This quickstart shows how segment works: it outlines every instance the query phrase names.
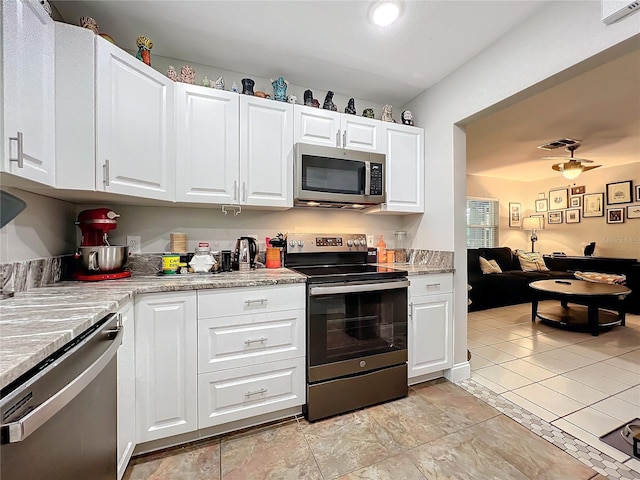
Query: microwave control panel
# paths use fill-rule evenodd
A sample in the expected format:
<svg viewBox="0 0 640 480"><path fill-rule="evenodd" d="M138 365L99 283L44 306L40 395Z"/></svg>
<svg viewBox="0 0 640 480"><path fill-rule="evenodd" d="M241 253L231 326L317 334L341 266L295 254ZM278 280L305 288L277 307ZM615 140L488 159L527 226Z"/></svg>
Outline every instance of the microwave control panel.
<svg viewBox="0 0 640 480"><path fill-rule="evenodd" d="M371 163L371 167L370 191L370 195L383 195L383 171L382 164L378 163Z"/></svg>

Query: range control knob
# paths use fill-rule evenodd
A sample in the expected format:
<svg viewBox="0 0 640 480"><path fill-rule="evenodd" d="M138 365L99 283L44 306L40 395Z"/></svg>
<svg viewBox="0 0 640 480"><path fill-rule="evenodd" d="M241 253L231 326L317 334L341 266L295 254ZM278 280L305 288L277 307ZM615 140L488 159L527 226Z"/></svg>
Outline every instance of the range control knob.
<svg viewBox="0 0 640 480"><path fill-rule="evenodd" d="M353 246L353 242L350 238L348 241L347 239L347 245L348 247L352 247Z"/></svg>
<svg viewBox="0 0 640 480"><path fill-rule="evenodd" d="M289 246L291 247L295 247L296 245L296 244L295 240L290 240L289 242Z"/></svg>
<svg viewBox="0 0 640 480"><path fill-rule="evenodd" d="M359 240L361 241L359 242L361 246L366 246L367 242L366 239L363 238Z"/></svg>
<svg viewBox="0 0 640 480"><path fill-rule="evenodd" d="M304 241L303 240L299 240L298 242L298 246L301 247L305 246L304 245Z"/></svg>

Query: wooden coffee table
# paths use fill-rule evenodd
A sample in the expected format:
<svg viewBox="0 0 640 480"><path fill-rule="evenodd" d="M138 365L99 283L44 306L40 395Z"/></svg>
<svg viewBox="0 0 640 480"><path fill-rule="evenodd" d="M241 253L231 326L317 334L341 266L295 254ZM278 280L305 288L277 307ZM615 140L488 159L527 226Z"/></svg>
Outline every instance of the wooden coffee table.
<svg viewBox="0 0 640 480"><path fill-rule="evenodd" d="M588 331L596 337L599 333L600 328L618 325L625 326L625 309L623 299L632 292L626 286L577 280L563 279L559 280L541 280L530 283L529 287L533 290L534 296L532 303L532 322L539 318L542 322L577 330ZM538 301L546 299L553 299L560 300L561 306L546 308L542 312L538 312ZM569 306L569 302L576 305Z"/></svg>

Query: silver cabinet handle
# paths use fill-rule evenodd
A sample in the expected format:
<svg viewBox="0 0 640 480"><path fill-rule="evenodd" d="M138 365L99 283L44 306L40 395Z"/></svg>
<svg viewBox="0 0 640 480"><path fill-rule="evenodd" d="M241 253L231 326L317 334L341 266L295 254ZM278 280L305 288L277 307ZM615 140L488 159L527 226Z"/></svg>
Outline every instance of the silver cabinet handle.
<svg viewBox="0 0 640 480"><path fill-rule="evenodd" d="M233 200L236 201L237 201L237 180L234 180L233 193Z"/></svg>
<svg viewBox="0 0 640 480"><path fill-rule="evenodd" d="M368 283L344 285L345 284L327 284L324 286L315 286L310 288L310 296L316 296L338 294L364 292L389 290L409 287L410 282L407 280L401 280L401 281L378 283Z"/></svg>
<svg viewBox="0 0 640 480"><path fill-rule="evenodd" d="M250 340L245 340L245 345L249 346L254 343L264 343L268 340L267 339L266 337L262 337L258 339L252 339L254 340L248 339Z"/></svg>
<svg viewBox="0 0 640 480"><path fill-rule="evenodd" d="M343 148L346 148L347 144L346 137L346 129L343 133Z"/></svg>
<svg viewBox="0 0 640 480"><path fill-rule="evenodd" d="M254 392L248 391L249 392L245 393L245 397L248 398L249 398L255 395L259 395L267 393L267 389L263 388L259 389L261 390L253 391Z"/></svg>
<svg viewBox="0 0 640 480"><path fill-rule="evenodd" d="M115 355L122 341L123 329L118 329L118 333L106 351L91 365L73 380L51 397L18 421L0 425L1 428L7 428L8 434L8 443L16 443L22 441L33 433L67 405L85 389L104 369Z"/></svg>
<svg viewBox="0 0 640 480"><path fill-rule="evenodd" d="M340 147L340 131L339 129L336 133L336 147Z"/></svg>
<svg viewBox="0 0 640 480"><path fill-rule="evenodd" d="M109 161L110 160L106 159L104 164L103 165L103 180L104 186L109 186L110 184L110 176Z"/></svg>
<svg viewBox="0 0 640 480"><path fill-rule="evenodd" d="M9 162L17 162L18 168L23 168L24 164L23 163L24 158L23 143L23 132L18 131L16 137L9 137L9 141L17 141L17 154L16 158L9 157Z"/></svg>
<svg viewBox="0 0 640 480"><path fill-rule="evenodd" d="M439 283L434 283L430 284L427 284L426 287L427 289L434 288L440 288L441 284Z"/></svg>
<svg viewBox="0 0 640 480"><path fill-rule="evenodd" d="M268 303L268 299L266 298L261 298L259 299L248 299L244 302L246 306L251 306L252 304L256 304L265 305Z"/></svg>
<svg viewBox="0 0 640 480"><path fill-rule="evenodd" d="M243 201L246 202L247 200L247 191L246 182L243 181L243 187L242 185L243 193Z"/></svg>

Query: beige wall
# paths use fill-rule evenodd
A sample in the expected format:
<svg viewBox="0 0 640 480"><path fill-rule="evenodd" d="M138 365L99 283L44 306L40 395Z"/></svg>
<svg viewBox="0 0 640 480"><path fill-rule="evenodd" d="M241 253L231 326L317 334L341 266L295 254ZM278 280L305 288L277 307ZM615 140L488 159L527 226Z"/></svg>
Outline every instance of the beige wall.
<svg viewBox="0 0 640 480"><path fill-rule="evenodd" d="M508 226L508 202L521 202L523 217L538 214L535 210L535 201L542 192L549 199L549 190L566 188L585 185L586 194L604 192L606 201L606 184L628 180L632 180L633 185L640 185L640 162L626 165L599 169L584 173L572 182L566 180L559 174L544 180L533 182L516 182L489 177L467 175L467 196L498 198L500 206L500 219L499 242L501 246L530 250L530 232ZM539 232L535 251L546 253L561 251L569 255L582 255L585 243L596 241L596 256L626 258L640 258L640 219L626 219L626 205L640 205L640 202L605 207L621 207L625 209L625 222L621 224L608 224L605 217L596 217L582 218L582 208L580 213L581 219L580 223L566 224L563 217L563 223L548 225L545 214L545 229Z"/></svg>

